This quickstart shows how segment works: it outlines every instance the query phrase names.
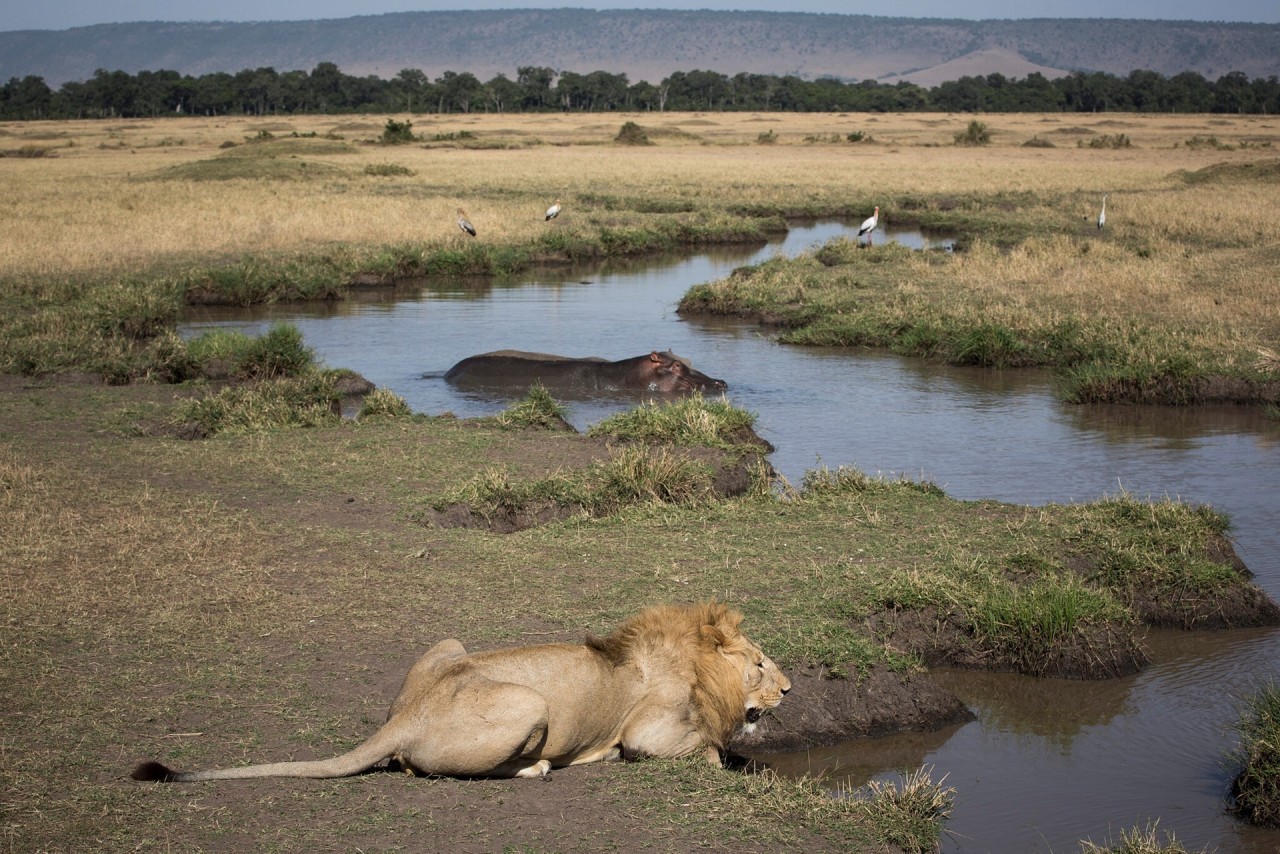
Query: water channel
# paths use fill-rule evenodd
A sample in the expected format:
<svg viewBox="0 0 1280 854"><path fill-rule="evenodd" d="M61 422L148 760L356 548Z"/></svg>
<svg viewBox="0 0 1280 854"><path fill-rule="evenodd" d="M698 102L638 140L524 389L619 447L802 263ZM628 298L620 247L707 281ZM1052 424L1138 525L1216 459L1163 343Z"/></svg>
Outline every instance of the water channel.
<svg viewBox="0 0 1280 854"><path fill-rule="evenodd" d="M618 359L667 348L729 384L729 401L758 415L757 430L778 448L770 462L794 484L814 466L853 465L868 473L931 480L957 499L989 498L1028 505L1085 501L1120 492L1210 504L1231 516L1236 549L1271 598L1280 600L1280 426L1249 407L1072 406L1058 402L1043 374L950 368L863 350L800 348L779 345L753 323L680 319L673 308L687 288L780 253L794 254L852 229L843 222L797 223L786 236L763 247L720 248L691 257L616 261L589 267L536 271L508 281L411 283L337 303L194 309L182 328L187 336L218 326L258 334L280 319L297 325L325 365L352 369L404 397L414 411L467 417L496 413L511 400L459 391L442 382L441 373L464 356L503 348ZM939 672L938 678L975 710L977 721L939 733L901 735L772 758L784 771L823 771L855 786L927 765L958 792L944 848L947 852L1078 852L1080 840L1117 843L1121 832L1157 821L1189 849L1255 853L1280 851L1280 833L1243 826L1224 811L1239 700L1265 679L1280 680L1280 630L1239 630L1219 633L1152 633L1153 665L1135 677L1096 683L1030 679L1004 674ZM580 429L637 401L623 397L569 401L571 422ZM949 244L892 230L875 236L939 252Z"/></svg>

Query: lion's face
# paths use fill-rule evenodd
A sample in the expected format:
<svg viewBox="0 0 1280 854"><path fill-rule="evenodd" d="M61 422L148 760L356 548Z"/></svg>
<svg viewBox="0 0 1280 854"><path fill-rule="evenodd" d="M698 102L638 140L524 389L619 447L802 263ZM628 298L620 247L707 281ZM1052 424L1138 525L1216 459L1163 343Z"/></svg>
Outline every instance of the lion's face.
<svg viewBox="0 0 1280 854"><path fill-rule="evenodd" d="M741 653L743 663L742 674L746 711L743 729L751 733L761 715L766 711L777 706L791 687L790 681L769 657L753 642L743 636L744 648Z"/></svg>

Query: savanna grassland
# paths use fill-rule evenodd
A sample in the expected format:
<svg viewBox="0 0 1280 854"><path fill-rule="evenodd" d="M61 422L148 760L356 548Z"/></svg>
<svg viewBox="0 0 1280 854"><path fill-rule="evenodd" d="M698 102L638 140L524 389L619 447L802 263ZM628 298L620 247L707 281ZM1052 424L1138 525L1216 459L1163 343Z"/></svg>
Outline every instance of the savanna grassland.
<svg viewBox="0 0 1280 854"><path fill-rule="evenodd" d="M543 428L535 396L515 416L471 422L405 410L385 391L355 419L337 416L344 376L317 368L286 327L258 340L181 340L173 333L184 303L342 297L348 289L424 274L483 275L563 260L763 237L794 215L880 216L956 234L956 253L923 255L838 241L804 258L773 261L692 293L687 309L755 315L801 343L859 342L896 348L977 328L1024 364L1100 371L1170 357L1196 390L1212 381L1257 404L1277 382L1277 127L1270 118L986 116L987 145L956 145L971 116L669 114L656 116L391 116L413 138L383 145L388 116L0 124L4 199L0 242L0 553L3 841L11 850L695 850L930 850L955 803L945 785L925 777L833 800L819 786L668 761L565 769L550 783L361 776L352 779L157 786L127 780L132 761L150 756L185 768L334 754L375 729L407 668L435 640L457 636L469 648L581 638L652 602L721 597L746 611L745 629L797 679L784 707L800 716L819 693L803 672L835 673L855 709L863 686L892 684L918 699L934 663L992 667L1036 675L1109 676L1143 667L1145 626L1213 627L1276 621L1278 614L1232 558L1228 520L1212 509L1119 496L1086 505L1032 507L953 500L932 484L881 481L851 470L815 471L801 484L777 486L753 463L744 489L725 494L714 469L757 453L742 437L743 416L699 399L598 426L589 437ZM532 503L562 511L510 534L437 524L438 512L462 501L480 518ZM893 720L851 717L845 734L928 724L905 713ZM471 240L454 225L461 206L480 233ZM638 124L639 145L615 140L625 120ZM1109 194L1107 228L1094 226L1103 192ZM558 197L565 211L549 224L541 214Z"/></svg>

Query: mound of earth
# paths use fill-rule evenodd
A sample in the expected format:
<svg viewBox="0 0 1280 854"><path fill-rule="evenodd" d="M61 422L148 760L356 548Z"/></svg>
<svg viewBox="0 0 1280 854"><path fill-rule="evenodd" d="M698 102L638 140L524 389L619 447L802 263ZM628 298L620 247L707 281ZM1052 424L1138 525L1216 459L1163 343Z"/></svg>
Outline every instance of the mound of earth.
<svg viewBox="0 0 1280 854"><path fill-rule="evenodd" d="M930 731L974 719L973 713L960 700L922 673L901 674L877 667L857 678L836 678L824 666L811 665L787 674L794 685L783 703L761 719L753 732L740 734L731 745L733 751L790 751L907 731Z"/></svg>

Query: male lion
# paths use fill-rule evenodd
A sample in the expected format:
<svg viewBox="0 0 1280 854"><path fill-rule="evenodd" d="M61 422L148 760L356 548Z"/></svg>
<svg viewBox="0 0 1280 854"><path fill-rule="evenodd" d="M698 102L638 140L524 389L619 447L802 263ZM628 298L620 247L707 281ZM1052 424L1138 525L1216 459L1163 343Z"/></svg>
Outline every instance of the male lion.
<svg viewBox="0 0 1280 854"><path fill-rule="evenodd" d="M456 639L440 641L411 668L382 728L359 747L328 760L287 762L194 772L174 771L157 762L141 762L131 774L137 780L176 782L273 777L330 778L357 774L390 757L410 772L459 776L524 777L546 776L550 768L627 757L681 757L701 750L711 763L720 764L721 752L740 725L750 728L764 711L777 705L790 689L790 681L762 651L738 630L743 614L722 604L713 602L688 606L657 606L637 614L604 639L588 636L584 644L553 644L468 654Z"/></svg>

